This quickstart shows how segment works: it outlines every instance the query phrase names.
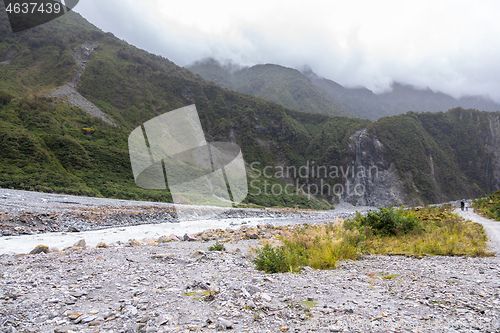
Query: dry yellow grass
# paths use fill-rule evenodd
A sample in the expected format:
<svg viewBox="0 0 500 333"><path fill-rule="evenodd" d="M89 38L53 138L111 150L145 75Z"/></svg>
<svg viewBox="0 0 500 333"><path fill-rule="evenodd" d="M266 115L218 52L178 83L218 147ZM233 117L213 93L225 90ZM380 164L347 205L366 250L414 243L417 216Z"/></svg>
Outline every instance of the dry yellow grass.
<svg viewBox="0 0 500 333"><path fill-rule="evenodd" d="M333 269L339 260L355 259L364 254L402 254L420 257L424 255L466 256L478 257L494 255L487 251L487 237L482 225L469 221L465 221L458 215L451 213L451 207L428 207L411 210L394 209L381 211L384 219L394 218L396 222L392 221L376 220L375 225L386 231L386 223L396 225L402 221L411 221L413 227L397 234L380 233L370 225L365 223L365 217L359 216L345 223L332 223L301 226L284 232L281 238L282 245L276 246L267 245L262 249L258 249L254 261L258 269L270 272L278 272L297 271L303 266L309 266L316 269Z"/></svg>

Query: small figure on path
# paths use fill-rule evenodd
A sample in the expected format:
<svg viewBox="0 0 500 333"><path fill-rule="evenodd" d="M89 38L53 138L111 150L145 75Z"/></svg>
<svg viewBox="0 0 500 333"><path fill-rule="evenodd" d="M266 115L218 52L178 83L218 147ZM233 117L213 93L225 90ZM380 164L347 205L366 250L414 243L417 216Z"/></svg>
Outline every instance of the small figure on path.
<svg viewBox="0 0 500 333"><path fill-rule="evenodd" d="M465 206L465 202L462 200L460 204L461 204L461 210L464 211Z"/></svg>

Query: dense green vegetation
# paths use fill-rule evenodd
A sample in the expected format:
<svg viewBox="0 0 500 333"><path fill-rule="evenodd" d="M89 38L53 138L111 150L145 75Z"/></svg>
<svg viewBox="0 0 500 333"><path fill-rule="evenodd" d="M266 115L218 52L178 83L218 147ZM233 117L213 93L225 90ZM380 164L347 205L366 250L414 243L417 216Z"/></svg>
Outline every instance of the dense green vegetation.
<svg viewBox="0 0 500 333"><path fill-rule="evenodd" d="M435 203L463 197L476 197L495 190L495 170L498 164L491 142L497 140L495 134L490 130L499 120L499 113L484 112L455 108L447 112L427 113L408 112L402 115L381 118L375 122L360 119L334 118L328 121L311 142L306 153L307 159L316 161L316 165L346 165L346 161L352 161L360 158L347 149L351 135L362 128L366 129L371 138L379 139L383 146L383 158L375 153L374 146L363 147L366 160L376 163L381 170L387 169L390 164L394 164L411 204ZM385 163L376 162L377 158Z"/></svg>
<svg viewBox="0 0 500 333"><path fill-rule="evenodd" d="M77 108L55 103L50 99L39 98L35 99L25 99L0 105L0 187L49 192L140 200L171 201L169 191L147 190L139 188L134 182L129 158L127 142L129 131L111 126ZM296 206L304 208L322 208L326 207L303 196L296 195L288 196L284 195L274 196L255 193L247 198L247 202L265 206ZM276 184L278 180L269 180Z"/></svg>
<svg viewBox="0 0 500 333"><path fill-rule="evenodd" d="M346 226L350 227L367 228L376 235L387 236L398 236L406 234L421 227L421 221L414 216L405 212L404 207L396 208L390 207L392 208L379 208L379 210L374 212L369 212L366 216L358 215L356 219L348 222Z"/></svg>
<svg viewBox="0 0 500 333"><path fill-rule="evenodd" d="M76 108L54 103L49 99L38 98L36 99L23 99L0 106L0 187L8 188L107 197L161 201L170 200L169 194L164 191L147 191L137 187L134 182L128 157L127 131L112 127ZM83 130L85 128L93 128L90 132Z"/></svg>
<svg viewBox="0 0 500 333"><path fill-rule="evenodd" d="M413 113L380 119L372 130L377 135L388 150L388 154L396 164L408 192L423 198L423 202L442 202L449 198L472 197L493 191L493 171L495 158L492 149L488 149L488 137L491 133L488 128L497 115L486 112L457 108L444 113Z"/></svg>
<svg viewBox="0 0 500 333"><path fill-rule="evenodd" d="M458 216L451 213L451 207L444 206L440 207L429 207L410 210L392 208L388 209L383 208L366 216L358 215L353 219L341 224L330 223L326 224L306 225L285 234L281 239L282 245L273 247L268 244L258 249L253 261L258 269L270 273L299 271L303 266L309 266L316 269L330 269L335 268L337 262L342 260L355 259L365 254L391 254L420 256L424 255L471 256L490 256L495 254L487 252L487 237L481 225L468 221L464 221Z"/></svg>
<svg viewBox="0 0 500 333"><path fill-rule="evenodd" d="M485 197L474 200L472 207L478 212L488 218L493 219L500 221L500 191L498 191Z"/></svg>
<svg viewBox="0 0 500 333"><path fill-rule="evenodd" d="M65 15L47 24L21 32L13 34L7 19L3 2L0 5L0 61L11 60L8 65L0 65L0 90L7 92L18 97L27 97L46 92L69 81L72 77L76 68L76 64L71 52L74 47L84 42L101 38L106 35L94 26L82 19L75 19L76 15Z"/></svg>

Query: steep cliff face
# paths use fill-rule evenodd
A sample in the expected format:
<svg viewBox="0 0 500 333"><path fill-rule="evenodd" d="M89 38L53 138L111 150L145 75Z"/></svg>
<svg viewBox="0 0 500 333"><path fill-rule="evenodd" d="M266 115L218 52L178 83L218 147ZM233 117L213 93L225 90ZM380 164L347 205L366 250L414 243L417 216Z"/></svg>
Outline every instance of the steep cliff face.
<svg viewBox="0 0 500 333"><path fill-rule="evenodd" d="M386 206L391 205L416 205L426 203L433 203L459 199L465 197L474 197L500 189L500 115L496 113L487 113L470 110L457 109L450 112L433 115L424 114L403 116L399 119L393 118L388 126L378 122L357 131L349 137L343 164L357 171L344 173L342 182L349 189L342 193L341 199L356 205ZM379 137L378 133L382 134L383 140Z"/></svg>
<svg viewBox="0 0 500 333"><path fill-rule="evenodd" d="M485 143L485 147L487 151L491 154L492 158L491 164L492 166L490 170L487 170L488 175L491 180L491 186L495 189L500 188L500 115L496 114L489 114L488 117L489 132L486 138Z"/></svg>
<svg viewBox="0 0 500 333"><path fill-rule="evenodd" d="M348 189L340 199L355 205L383 206L396 205L402 205L406 203L408 199L404 191L400 177L398 176L395 164L387 160L385 156L385 148L378 138L370 135L365 127L350 136L348 143L347 154L344 163L351 166L356 171L346 173L342 180Z"/></svg>

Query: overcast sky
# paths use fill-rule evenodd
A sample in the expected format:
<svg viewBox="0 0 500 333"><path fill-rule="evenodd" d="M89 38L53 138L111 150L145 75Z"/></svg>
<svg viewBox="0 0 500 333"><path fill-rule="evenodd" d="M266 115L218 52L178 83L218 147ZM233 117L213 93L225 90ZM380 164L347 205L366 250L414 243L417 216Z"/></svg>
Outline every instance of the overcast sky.
<svg viewBox="0 0 500 333"><path fill-rule="evenodd" d="M442 91L457 97L463 94L488 95L500 103L500 1L421 0L417 1L395 0L363 1L359 0L325 1L318 0L298 1L255 0L251 1L217 0L208 1L126 0L81 0L74 9L96 26L136 46L165 57L183 67L204 57L213 57L220 60L229 59L241 64L273 63L295 68L308 65L317 73L346 86L365 86L377 92L387 90L393 80Z"/></svg>

